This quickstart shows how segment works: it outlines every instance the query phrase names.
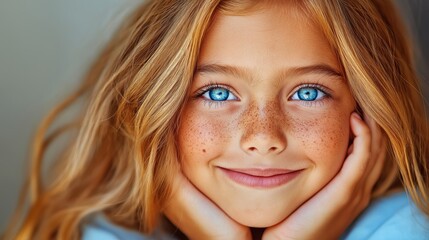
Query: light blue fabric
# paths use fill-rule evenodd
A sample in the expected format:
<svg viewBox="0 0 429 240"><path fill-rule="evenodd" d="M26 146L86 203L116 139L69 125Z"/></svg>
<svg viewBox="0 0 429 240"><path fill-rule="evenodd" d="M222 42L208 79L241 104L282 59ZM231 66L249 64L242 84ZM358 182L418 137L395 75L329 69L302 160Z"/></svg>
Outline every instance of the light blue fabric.
<svg viewBox="0 0 429 240"><path fill-rule="evenodd" d="M131 230L115 225L107 219L105 218L103 214L96 214L88 220L90 220L88 224L84 225L83 230L82 236L82 240L175 240L167 234L162 232L158 229L153 232L152 235L144 235L136 231Z"/></svg>
<svg viewBox="0 0 429 240"><path fill-rule="evenodd" d="M429 218L419 210L404 192L401 192L373 201L370 205L349 228L341 239L354 240L366 239L371 240L387 239L400 240L429 240Z"/></svg>
<svg viewBox="0 0 429 240"><path fill-rule="evenodd" d="M429 218L419 211L404 192L393 194L374 201L370 205L349 228L340 239L353 240L359 240L363 239L374 240L380 240L384 239L395 240L429 240ZM172 238L158 230L154 232L151 236L144 236L143 234L117 226L108 221L101 213L93 217L83 228L82 240L142 240L155 239L170 240Z"/></svg>

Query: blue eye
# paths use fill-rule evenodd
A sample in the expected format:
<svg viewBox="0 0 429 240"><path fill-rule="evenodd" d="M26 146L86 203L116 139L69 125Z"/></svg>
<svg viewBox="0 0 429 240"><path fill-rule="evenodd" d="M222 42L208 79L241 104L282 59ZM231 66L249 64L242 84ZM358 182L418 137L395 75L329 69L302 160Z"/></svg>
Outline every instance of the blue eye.
<svg viewBox="0 0 429 240"><path fill-rule="evenodd" d="M201 96L202 96L208 100L215 101L219 101L236 100L237 98L227 89L223 87L214 87L205 91Z"/></svg>
<svg viewBox="0 0 429 240"><path fill-rule="evenodd" d="M293 100L310 101L314 101L323 98L326 94L322 91L316 87L303 87L301 88L295 92L291 98Z"/></svg>

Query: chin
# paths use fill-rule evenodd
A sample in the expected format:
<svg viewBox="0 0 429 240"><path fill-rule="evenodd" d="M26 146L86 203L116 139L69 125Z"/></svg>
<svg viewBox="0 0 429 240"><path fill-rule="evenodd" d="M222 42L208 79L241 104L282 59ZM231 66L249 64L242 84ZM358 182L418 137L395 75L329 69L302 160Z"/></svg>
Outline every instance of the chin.
<svg viewBox="0 0 429 240"><path fill-rule="evenodd" d="M244 214L240 214L230 215L231 218L242 225L250 227L259 228L265 228L273 226L281 222L285 219L286 219L287 215L285 216L277 214L273 214L266 212L262 212L264 213Z"/></svg>

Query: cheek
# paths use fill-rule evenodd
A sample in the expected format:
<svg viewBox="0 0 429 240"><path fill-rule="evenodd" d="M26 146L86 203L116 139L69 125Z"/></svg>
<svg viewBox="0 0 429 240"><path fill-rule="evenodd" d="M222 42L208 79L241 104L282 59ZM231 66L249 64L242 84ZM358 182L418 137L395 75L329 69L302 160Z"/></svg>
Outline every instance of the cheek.
<svg viewBox="0 0 429 240"><path fill-rule="evenodd" d="M230 137L231 132L227 123L214 117L205 115L192 110L186 110L183 114L179 130L179 134L178 138L182 164L187 165L188 162L205 162L219 154Z"/></svg>
<svg viewBox="0 0 429 240"><path fill-rule="evenodd" d="M330 111L317 116L314 116L310 119L302 119L302 117L294 118L293 120L291 129L292 133L304 150L307 156L318 166L328 165L332 168L334 166L339 167L344 159L347 148L348 147L350 130L349 119L349 114L347 114L343 111Z"/></svg>

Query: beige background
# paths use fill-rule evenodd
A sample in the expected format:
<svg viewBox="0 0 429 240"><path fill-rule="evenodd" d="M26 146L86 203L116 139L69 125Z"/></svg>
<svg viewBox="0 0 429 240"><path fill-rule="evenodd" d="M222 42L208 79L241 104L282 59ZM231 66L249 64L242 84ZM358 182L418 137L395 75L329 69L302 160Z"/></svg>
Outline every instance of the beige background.
<svg viewBox="0 0 429 240"><path fill-rule="evenodd" d="M0 180L0 231L5 227L12 212L16 205L17 199L26 171L29 143L37 125L44 114L75 86L83 72L125 13L142 0L0 0ZM410 24L417 34L422 44L421 51L427 60L429 55L429 20L426 14L429 10L429 1L421 0L401 0L402 9L410 16L409 20ZM428 65L420 61L421 71L428 71Z"/></svg>

